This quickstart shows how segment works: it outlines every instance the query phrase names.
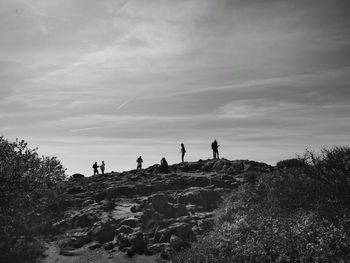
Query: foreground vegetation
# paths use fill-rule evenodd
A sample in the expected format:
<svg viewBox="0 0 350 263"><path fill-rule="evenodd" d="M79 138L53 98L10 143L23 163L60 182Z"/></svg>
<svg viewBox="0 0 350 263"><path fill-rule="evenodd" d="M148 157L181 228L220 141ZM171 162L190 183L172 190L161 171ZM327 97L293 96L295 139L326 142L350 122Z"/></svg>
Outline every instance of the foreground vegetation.
<svg viewBox="0 0 350 263"><path fill-rule="evenodd" d="M331 149L323 149L319 155L307 150L303 156L293 159L279 162L274 172L266 174L247 173L246 178L248 183L242 186L230 196L222 208L214 230L188 250L176 256L173 262L223 262L350 262L350 147L336 147Z"/></svg>
<svg viewBox="0 0 350 263"><path fill-rule="evenodd" d="M65 181L65 170L56 158L48 157L39 157L37 153L36 149L29 149L26 142L17 140L15 142L11 142L0 136L0 262L34 262L36 257L41 254L40 243L35 237L47 235L50 231L51 224L53 219L58 217L58 208L62 203L63 196L61 195L60 182Z"/></svg>

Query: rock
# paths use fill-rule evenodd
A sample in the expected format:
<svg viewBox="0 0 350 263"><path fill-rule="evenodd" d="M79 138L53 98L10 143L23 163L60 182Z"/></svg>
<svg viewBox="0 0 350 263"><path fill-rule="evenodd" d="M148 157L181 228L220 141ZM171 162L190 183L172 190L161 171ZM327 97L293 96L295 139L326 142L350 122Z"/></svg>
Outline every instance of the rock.
<svg viewBox="0 0 350 263"><path fill-rule="evenodd" d="M115 231L117 235L118 234L121 233L125 234L129 234L133 232L134 231L131 227L123 225Z"/></svg>
<svg viewBox="0 0 350 263"><path fill-rule="evenodd" d="M104 246L104 249L107 250L112 250L114 248L115 244L112 240L111 242L107 242Z"/></svg>
<svg viewBox="0 0 350 263"><path fill-rule="evenodd" d="M174 215L175 217L186 216L188 215L188 211L187 210L186 205L182 204L176 204L172 207L174 207L175 215Z"/></svg>
<svg viewBox="0 0 350 263"><path fill-rule="evenodd" d="M75 232L72 237L65 239L59 242L59 248L69 250L79 248L90 242L91 239L90 238L89 234L86 232Z"/></svg>
<svg viewBox="0 0 350 263"><path fill-rule="evenodd" d="M109 199L113 199L119 196L129 196L133 194L134 194L134 188L133 186L125 185L124 186L112 187L107 188L105 192L106 194L106 198Z"/></svg>
<svg viewBox="0 0 350 263"><path fill-rule="evenodd" d="M90 250L94 250L98 248L101 248L103 246L101 244L97 242L95 242L91 243L88 247Z"/></svg>
<svg viewBox="0 0 350 263"><path fill-rule="evenodd" d="M145 250L145 254L150 256L156 254L160 253L164 247L168 245L168 243L156 243L158 244L154 244L150 246Z"/></svg>
<svg viewBox="0 0 350 263"><path fill-rule="evenodd" d="M197 240L193 232L190 224L186 223L176 223L172 225L171 225L167 228L156 231L154 239L154 243L166 243L170 242L170 236L175 235L186 241L192 242Z"/></svg>
<svg viewBox="0 0 350 263"><path fill-rule="evenodd" d="M142 209L140 205L133 205L130 209L131 212L136 213L142 211Z"/></svg>
<svg viewBox="0 0 350 263"><path fill-rule="evenodd" d="M122 226L127 226L133 228L137 227L139 220L135 218L128 218L124 220L121 223Z"/></svg>
<svg viewBox="0 0 350 263"><path fill-rule="evenodd" d="M177 236L176 235L172 235L170 238L170 244L175 250L179 252L180 251L186 249L191 248L191 243L188 242L183 240Z"/></svg>
<svg viewBox="0 0 350 263"><path fill-rule="evenodd" d="M181 194L178 198L178 202L184 204L190 204L199 205L205 207L215 207L217 206L217 202L221 200L220 194L217 191L210 189L193 188L188 190Z"/></svg>
<svg viewBox="0 0 350 263"><path fill-rule="evenodd" d="M89 199L87 200L82 203L82 207L86 207L91 205L95 203L95 201L91 199Z"/></svg>
<svg viewBox="0 0 350 263"><path fill-rule="evenodd" d="M152 196L152 204L154 209L159 212L163 210L166 205L168 205L168 200L166 195L162 194L156 194Z"/></svg>
<svg viewBox="0 0 350 263"><path fill-rule="evenodd" d="M62 233L68 228L69 224L66 219L64 219L60 221L53 224L52 227L52 233L54 234L58 234Z"/></svg>
<svg viewBox="0 0 350 263"><path fill-rule="evenodd" d="M76 194L81 193L86 191L83 187L79 186L78 187L74 187L67 190L67 193L70 194Z"/></svg>
<svg viewBox="0 0 350 263"><path fill-rule="evenodd" d="M114 229L113 225L109 222L104 223L100 222L99 223L95 223L91 231L92 239L97 241L101 243L105 243L114 239Z"/></svg>
<svg viewBox="0 0 350 263"><path fill-rule="evenodd" d="M136 193L139 195L144 196L148 196L152 194L153 190L153 189L152 185L151 185L140 184L136 185Z"/></svg>
<svg viewBox="0 0 350 263"><path fill-rule="evenodd" d="M122 251L123 248L131 246L130 239L129 240L129 235L123 233L119 233L117 237L117 240L119 245L119 249L121 249Z"/></svg>
<svg viewBox="0 0 350 263"><path fill-rule="evenodd" d="M129 239L131 244L131 247L136 253L141 254L143 253L147 245L147 243L145 240L143 233L140 231L139 231L135 233L130 235Z"/></svg>
<svg viewBox="0 0 350 263"><path fill-rule="evenodd" d="M103 203L102 209L103 211L108 212L112 211L115 207L115 202L110 200L105 200L104 205Z"/></svg>
<svg viewBox="0 0 350 263"><path fill-rule="evenodd" d="M208 186L211 182L209 178L205 177L189 177L186 182L189 187L204 187Z"/></svg>
<svg viewBox="0 0 350 263"><path fill-rule="evenodd" d="M72 218L72 226L75 227L89 227L93 225L98 219L98 215L94 211L90 211L85 213L80 213L76 215Z"/></svg>
<svg viewBox="0 0 350 263"><path fill-rule="evenodd" d="M71 175L70 179L75 180L73 179L78 179L86 177L82 174L76 173L72 175Z"/></svg>
<svg viewBox="0 0 350 263"><path fill-rule="evenodd" d="M80 254L78 252L64 249L62 250L60 250L60 254L64 256L76 256Z"/></svg>

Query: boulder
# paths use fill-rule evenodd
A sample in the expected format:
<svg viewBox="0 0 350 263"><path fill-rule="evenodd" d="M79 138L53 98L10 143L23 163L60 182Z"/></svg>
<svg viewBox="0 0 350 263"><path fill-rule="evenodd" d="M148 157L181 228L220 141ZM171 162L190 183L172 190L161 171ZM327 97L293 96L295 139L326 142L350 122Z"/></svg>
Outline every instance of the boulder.
<svg viewBox="0 0 350 263"><path fill-rule="evenodd" d="M154 243L161 243L170 242L170 236L175 235L186 241L192 242L197 240L196 239L196 238L189 223L174 223L174 224L169 226L169 227L162 229L156 231L154 238Z"/></svg>
<svg viewBox="0 0 350 263"><path fill-rule="evenodd" d="M133 228L134 228L138 225L139 221L138 219L134 218L126 218L128 219L124 219L121 223L122 226L127 226Z"/></svg>
<svg viewBox="0 0 350 263"><path fill-rule="evenodd" d="M133 228L132 228L128 226L122 225L122 226L118 228L115 232L117 234L121 233L125 234L129 234L133 232L134 231Z"/></svg>
<svg viewBox="0 0 350 263"><path fill-rule="evenodd" d="M142 232L140 231L139 231L135 233L130 235L129 238L131 246L131 249L133 249L133 251L139 254L142 254L144 251L147 245L147 243Z"/></svg>
<svg viewBox="0 0 350 263"><path fill-rule="evenodd" d="M61 250L69 250L79 248L90 242L91 240L89 233L85 231L78 231L74 233L73 234L73 235L69 238L62 240L59 244L59 248L60 246Z"/></svg>
<svg viewBox="0 0 350 263"><path fill-rule="evenodd" d="M169 205L167 197L165 194L156 194L152 196L152 203L153 207L156 211L160 213L164 213L164 211L169 209Z"/></svg>
<svg viewBox="0 0 350 263"><path fill-rule="evenodd" d="M86 177L82 174L76 173L72 175L71 175L70 179L75 180L73 179L78 179Z"/></svg>
<svg viewBox="0 0 350 263"><path fill-rule="evenodd" d="M97 220L98 222L98 217L97 213L93 211L91 211L84 213L80 213L76 215L72 218L72 226L76 228L77 227L91 227Z"/></svg>
<svg viewBox="0 0 350 263"><path fill-rule="evenodd" d="M150 246L145 250L145 254L149 256L156 254L161 253L162 249L166 246L168 246L168 243L158 243L154 244Z"/></svg>
<svg viewBox="0 0 350 263"><path fill-rule="evenodd" d="M114 229L113 225L109 222L104 222L106 223L100 222L96 223L95 223L91 231L92 239L97 241L103 244L114 239Z"/></svg>
<svg viewBox="0 0 350 263"><path fill-rule="evenodd" d="M98 248L101 248L103 246L98 242L94 242L92 243L87 247L91 250L94 250Z"/></svg>
<svg viewBox="0 0 350 263"><path fill-rule="evenodd" d="M186 184L190 187L205 187L209 185L210 185L211 182L209 178L202 176L200 177L190 177L186 180Z"/></svg>
<svg viewBox="0 0 350 263"><path fill-rule="evenodd" d="M212 189L193 188L188 190L181 194L178 198L178 202L184 204L190 204L199 205L205 207L215 207L217 206L217 202L221 200L220 194L216 191Z"/></svg>
<svg viewBox="0 0 350 263"><path fill-rule="evenodd" d="M124 233L119 233L117 237L117 240L119 245L119 249L121 249L122 251L123 248L131 246L129 235Z"/></svg>

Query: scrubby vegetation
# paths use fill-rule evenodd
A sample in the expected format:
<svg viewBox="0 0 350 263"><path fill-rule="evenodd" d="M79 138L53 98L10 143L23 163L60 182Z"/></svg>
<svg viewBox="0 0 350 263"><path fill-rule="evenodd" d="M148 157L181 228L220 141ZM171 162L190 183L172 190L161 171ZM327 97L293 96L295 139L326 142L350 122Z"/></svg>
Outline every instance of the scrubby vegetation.
<svg viewBox="0 0 350 263"><path fill-rule="evenodd" d="M0 136L0 262L32 262L40 253L40 242L36 241L36 237L49 233L53 218L57 218L57 212L61 210L57 208L64 197L62 196L59 184L66 179L65 174L65 170L57 159L52 157L39 157L36 149L29 149L26 142L22 140L18 140L11 142Z"/></svg>
<svg viewBox="0 0 350 263"><path fill-rule="evenodd" d="M215 230L197 243L189 250L177 255L174 262L266 262L350 262L350 147L336 147L329 149L324 148L319 155L307 150L303 156L293 159L279 162L275 170L270 173L248 173L246 183L231 195L223 206L217 220Z"/></svg>

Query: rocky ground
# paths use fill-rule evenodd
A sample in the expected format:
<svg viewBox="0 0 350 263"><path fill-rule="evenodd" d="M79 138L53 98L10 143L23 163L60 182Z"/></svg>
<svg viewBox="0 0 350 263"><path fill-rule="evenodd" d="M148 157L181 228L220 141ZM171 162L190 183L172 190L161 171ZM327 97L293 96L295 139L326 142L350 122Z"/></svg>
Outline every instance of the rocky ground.
<svg viewBox="0 0 350 263"><path fill-rule="evenodd" d="M53 225L53 241L49 243L44 262L156 262L169 260L176 251L190 247L192 242L212 228L215 217L215 211L220 205L227 194L244 182L247 174L254 172L264 172L272 169L270 165L244 160L231 161L224 159L218 160L208 160L172 165L169 173L159 173L159 166L155 165L146 169L81 178L70 179L65 186L68 198L65 204L64 218Z"/></svg>

